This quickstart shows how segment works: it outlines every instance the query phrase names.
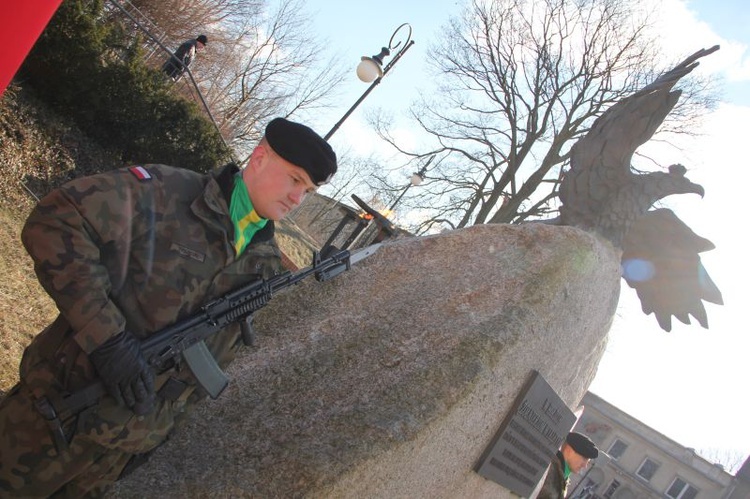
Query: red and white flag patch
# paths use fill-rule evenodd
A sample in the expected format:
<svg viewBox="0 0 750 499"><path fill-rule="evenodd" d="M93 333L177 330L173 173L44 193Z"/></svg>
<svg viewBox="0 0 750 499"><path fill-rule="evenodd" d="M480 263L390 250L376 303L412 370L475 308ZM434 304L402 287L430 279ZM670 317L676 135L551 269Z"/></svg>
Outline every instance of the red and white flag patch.
<svg viewBox="0 0 750 499"><path fill-rule="evenodd" d="M146 180L150 180L152 177L150 173L142 166L134 166L129 168L129 171L137 178L142 181Z"/></svg>

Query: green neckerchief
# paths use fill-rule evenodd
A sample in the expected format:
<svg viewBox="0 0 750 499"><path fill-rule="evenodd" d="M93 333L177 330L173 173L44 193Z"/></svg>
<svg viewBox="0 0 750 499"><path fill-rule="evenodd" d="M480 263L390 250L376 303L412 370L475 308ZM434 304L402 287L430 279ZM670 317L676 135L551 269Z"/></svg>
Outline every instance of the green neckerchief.
<svg viewBox="0 0 750 499"><path fill-rule="evenodd" d="M568 463L564 460L563 459L564 467L563 474L564 480L568 480L571 473L571 469L569 467Z"/></svg>
<svg viewBox="0 0 750 499"><path fill-rule="evenodd" d="M238 173L235 178L229 209L231 218L233 222L235 229L234 245L237 255L241 254L257 232L265 226L268 220L260 217L254 209L245 184L240 173Z"/></svg>

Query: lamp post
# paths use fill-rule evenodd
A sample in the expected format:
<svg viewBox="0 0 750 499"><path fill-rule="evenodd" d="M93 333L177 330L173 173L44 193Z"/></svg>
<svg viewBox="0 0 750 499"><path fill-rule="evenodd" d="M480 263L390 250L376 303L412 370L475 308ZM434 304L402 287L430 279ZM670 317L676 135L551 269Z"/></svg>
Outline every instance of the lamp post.
<svg viewBox="0 0 750 499"><path fill-rule="evenodd" d="M396 206L408 190L413 186L419 185L424 181L426 172L428 166L432 161L436 157L433 154L428 160L422 167L419 171L415 172L410 178L410 182L401 193L389 208L389 212L393 212Z"/></svg>
<svg viewBox="0 0 750 499"><path fill-rule="evenodd" d="M412 28L407 22L397 27L391 36L389 43L387 47L383 47L379 53L370 57L363 56L360 63L357 68L357 74L361 81L368 83L372 82L368 88L324 137L326 141L336 132L341 125L358 106L381 81L388 72L414 43L411 39ZM399 49L387 65L383 68L383 59L388 56L396 49ZM406 36L406 40L398 40L396 36Z"/></svg>

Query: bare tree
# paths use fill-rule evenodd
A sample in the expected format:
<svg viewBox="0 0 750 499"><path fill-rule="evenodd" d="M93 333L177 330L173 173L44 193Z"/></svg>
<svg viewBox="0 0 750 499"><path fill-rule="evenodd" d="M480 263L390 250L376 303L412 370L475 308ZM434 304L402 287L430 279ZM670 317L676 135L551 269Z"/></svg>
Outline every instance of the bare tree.
<svg viewBox="0 0 750 499"><path fill-rule="evenodd" d="M434 97L414 104L409 114L435 144L429 151L406 150L389 134L390 121L377 116L373 121L380 136L398 151L417 161L437 153L437 159L427 173L427 188L421 187L417 196L404 199L403 204L425 214L415 229L420 232L438 225L454 228L483 223L510 223L549 217L557 208L557 190L565 170L571 145L586 132L594 119L615 102L654 79L659 46L649 25L649 13L632 0L552 0L536 1L514 0L474 0L460 18L454 19L446 26L440 43L431 49L430 59L440 83ZM381 191L395 193L402 187L390 183L386 175L380 175ZM683 107L708 104L695 98L699 93L685 92ZM683 118L695 115L695 107L669 117ZM683 120L666 125L676 131L685 131Z"/></svg>
<svg viewBox="0 0 750 499"><path fill-rule="evenodd" d="M263 127L271 117L280 116L291 117L328 105L337 84L343 77L344 69L340 63L323 60L323 45L313 36L302 0L200 0L120 0L130 12L137 12L139 19L148 19L148 28L161 44L173 50L182 42L204 33L208 38L208 45L198 55L190 70L222 134L241 160L262 133ZM189 98L197 98L189 78L184 78L175 84L174 89ZM155 66L159 66L170 55L166 53L152 59ZM123 23L131 23L131 18L113 9L113 14L121 17Z"/></svg>
<svg viewBox="0 0 750 499"><path fill-rule="evenodd" d="M135 10L151 21L156 26L159 33L164 35L170 44L174 44L173 49L184 40L191 39L202 33L214 35L210 39L222 40L221 31L225 30L234 31L233 27L243 19L256 17L262 14L266 4L266 0L120 0L131 12Z"/></svg>
<svg viewBox="0 0 750 499"><path fill-rule="evenodd" d="M705 448L697 449L697 454L698 454L709 462L714 463L722 467L727 472L734 475L740 468L745 461L745 460L750 458L741 451L722 448L710 447L712 448Z"/></svg>
<svg viewBox="0 0 750 499"><path fill-rule="evenodd" d="M216 108L220 126L229 132L233 145L242 150L255 143L262 132L262 125L275 116L293 116L327 105L334 89L344 76L343 66L332 61L321 61L322 44L309 35L300 0L283 0L274 12L246 20L234 33L234 40L222 47L221 64L215 64L205 72L202 82L212 108Z"/></svg>

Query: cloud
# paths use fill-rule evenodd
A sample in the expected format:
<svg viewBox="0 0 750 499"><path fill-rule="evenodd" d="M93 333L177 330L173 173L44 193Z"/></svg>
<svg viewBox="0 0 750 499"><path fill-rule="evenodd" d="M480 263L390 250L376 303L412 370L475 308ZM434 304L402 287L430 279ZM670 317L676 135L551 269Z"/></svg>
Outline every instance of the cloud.
<svg viewBox="0 0 750 499"><path fill-rule="evenodd" d="M726 78L727 82L733 83L750 81L750 55L746 41L727 37L722 33L718 33L707 23L699 19L699 13L683 0L665 0L661 5L661 9L657 16L657 29L660 34L660 42L666 54L679 56L681 54L686 56L701 48L706 48L716 45L720 45L721 49L710 57L702 61L699 70L706 74L720 74ZM743 34L747 32L740 30Z"/></svg>

